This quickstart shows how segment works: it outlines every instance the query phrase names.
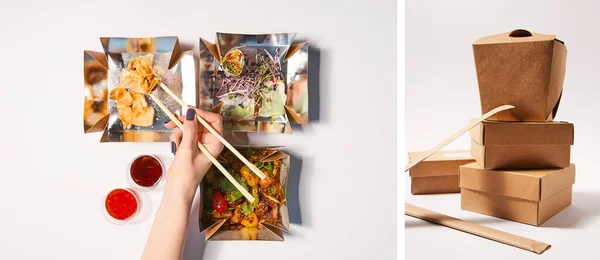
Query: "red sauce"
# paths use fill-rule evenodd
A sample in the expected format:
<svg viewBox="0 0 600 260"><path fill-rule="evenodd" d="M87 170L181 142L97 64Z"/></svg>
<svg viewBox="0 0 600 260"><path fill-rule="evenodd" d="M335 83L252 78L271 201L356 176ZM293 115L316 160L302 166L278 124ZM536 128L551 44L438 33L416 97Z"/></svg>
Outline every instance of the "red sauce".
<svg viewBox="0 0 600 260"><path fill-rule="evenodd" d="M138 207L138 202L134 194L127 190L123 189L115 189L108 194L106 198L105 205L107 211L110 216L115 219L120 220L125 220L129 218L134 215L137 211Z"/></svg>
<svg viewBox="0 0 600 260"><path fill-rule="evenodd" d="M143 187L150 187L158 183L162 176L163 170L161 166L159 161L155 158L151 156L143 155L134 160L131 166L130 170L131 176L134 182L139 185Z"/></svg>

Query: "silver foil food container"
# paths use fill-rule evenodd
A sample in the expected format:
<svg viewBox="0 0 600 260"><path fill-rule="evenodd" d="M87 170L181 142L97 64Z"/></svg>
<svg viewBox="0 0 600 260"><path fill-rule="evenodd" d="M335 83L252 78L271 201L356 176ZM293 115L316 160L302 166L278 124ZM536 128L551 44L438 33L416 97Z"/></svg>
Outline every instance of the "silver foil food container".
<svg viewBox="0 0 600 260"><path fill-rule="evenodd" d="M284 241L283 232L290 233L290 220L286 194L288 179L290 168L290 156L280 150L284 147L278 146L236 146L237 149L243 148L266 149L274 151L258 161L263 162L272 162L277 160L282 161L281 167L279 171L279 177L275 181L279 182L284 199L281 200L278 207L278 216L282 222L275 225L267 223L261 223L261 227L252 231L242 230L231 230L226 227L228 220L225 219L216 221L212 221L202 217L204 212L201 211L205 208L212 208L211 197L205 188L204 182L208 179L206 177L200 185L202 197L200 208L199 223L200 232L205 231L205 241L221 241L244 240ZM219 160L223 163L233 163L227 161L220 155ZM221 173L216 169L212 169L213 174L220 175Z"/></svg>
<svg viewBox="0 0 600 260"><path fill-rule="evenodd" d="M167 86L187 104L196 105L195 62L191 51L181 52L178 37L132 38L108 37L100 38L104 52L84 51L84 133L104 131L100 142L168 142L171 130L164 127L163 122L170 121L168 117L149 97L145 97L148 104L153 107L155 111L153 123L149 126L134 126L126 130L119 118L115 100L109 99L109 93L119 84L121 72L134 57L150 54L153 55L154 61L153 67L159 72L161 82ZM182 107L159 87L153 92L165 105L172 112L177 115L182 115Z"/></svg>
<svg viewBox="0 0 600 260"><path fill-rule="evenodd" d="M308 120L308 42L293 43L296 33L250 34L217 33L215 44L201 38L199 44L199 104L203 109L222 114L224 121L224 130L238 132L288 133L292 133L291 124L307 124ZM259 106L264 105L265 96L258 98L226 95L222 94L232 92L226 89L235 84L239 78L224 72L224 57L231 49L238 49L243 52L246 66L250 64L259 64L258 59L260 55L265 55L279 62L281 69L282 78L277 88L285 95L276 94L277 99L286 99L279 102L278 107L273 107L268 110L275 111L266 116L261 114Z"/></svg>

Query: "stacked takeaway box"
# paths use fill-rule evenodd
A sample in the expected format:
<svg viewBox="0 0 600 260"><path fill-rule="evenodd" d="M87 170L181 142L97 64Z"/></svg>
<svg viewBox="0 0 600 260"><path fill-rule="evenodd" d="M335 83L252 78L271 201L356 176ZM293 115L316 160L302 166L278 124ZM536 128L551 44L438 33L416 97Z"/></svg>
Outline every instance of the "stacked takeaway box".
<svg viewBox="0 0 600 260"><path fill-rule="evenodd" d="M420 194L460 193L459 180L459 167L465 164L475 162L468 151L438 151L410 169L411 185L411 193L415 195ZM409 161L417 160L425 155L427 152L409 152Z"/></svg>
<svg viewBox="0 0 600 260"><path fill-rule="evenodd" d="M501 112L489 118L470 131L471 143L471 154L477 162L460 166L459 177L462 209L537 226L571 204L572 186L575 181L575 165L570 163L570 151L574 138L574 128L572 123L552 121L556 114L562 94L567 49L563 42L550 35L539 34L519 29L512 32L480 38L473 45L481 103L482 114L498 106L508 104L516 108Z"/></svg>

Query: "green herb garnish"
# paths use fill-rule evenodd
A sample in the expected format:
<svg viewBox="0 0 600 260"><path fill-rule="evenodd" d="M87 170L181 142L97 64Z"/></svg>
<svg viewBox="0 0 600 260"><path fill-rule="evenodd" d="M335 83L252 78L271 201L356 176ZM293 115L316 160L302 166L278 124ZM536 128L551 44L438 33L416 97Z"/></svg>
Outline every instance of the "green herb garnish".
<svg viewBox="0 0 600 260"><path fill-rule="evenodd" d="M243 195L240 191L236 190L235 191L227 192L226 191L226 195L232 200L230 201L235 201L243 197Z"/></svg>
<svg viewBox="0 0 600 260"><path fill-rule="evenodd" d="M254 148L246 148L245 153L246 154L250 156L252 155L256 155L258 152L258 150Z"/></svg>
<svg viewBox="0 0 600 260"><path fill-rule="evenodd" d="M241 206L241 213L246 216L254 211L254 207L253 205L246 202L244 202Z"/></svg>
<svg viewBox="0 0 600 260"><path fill-rule="evenodd" d="M219 182L219 186L223 191L228 192L236 191L240 192L237 189L228 179L224 178ZM242 177L236 176L234 178L240 185L246 189L248 189L248 187L245 181Z"/></svg>
<svg viewBox="0 0 600 260"><path fill-rule="evenodd" d="M273 171L273 164L270 162L266 162L268 163L264 163L263 167L269 171Z"/></svg>

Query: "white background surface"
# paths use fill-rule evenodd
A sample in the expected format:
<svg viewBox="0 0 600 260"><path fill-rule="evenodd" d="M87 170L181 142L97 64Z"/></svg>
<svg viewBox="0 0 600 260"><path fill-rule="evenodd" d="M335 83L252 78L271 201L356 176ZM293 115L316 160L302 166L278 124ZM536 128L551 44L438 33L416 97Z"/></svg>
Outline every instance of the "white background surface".
<svg viewBox="0 0 600 260"><path fill-rule="evenodd" d="M99 36L179 36L183 46L197 46L199 36L213 40L215 31L236 32L296 32L320 50L319 119L289 135L252 135L249 140L256 144L286 145L289 152L301 160L300 176L292 177L299 183L298 194L301 223L293 224L285 242L204 242L204 234L197 231L196 219L192 219L185 251L185 259L288 259L390 259L395 257L396 213L395 85L396 7L394 1L262 1L189 1L176 3L172 1L106 1L91 4L86 1L14 1L2 4L0 11L0 70L2 85L1 161L3 186L0 190L0 259L137 259L141 254L162 192L148 193L152 215L136 225L116 226L108 223L101 215L102 198L110 189L126 186L124 169L131 158L142 153L156 154L168 163L171 157L169 143L134 144L130 143L99 144L100 134L83 135L82 130L82 61L84 49L101 51ZM366 109L376 103L376 112Z"/></svg>
<svg viewBox="0 0 600 260"><path fill-rule="evenodd" d="M600 144L597 133L599 125L596 119L599 106L597 98L600 93L597 63L600 57L598 26L600 19L596 12L600 6L597 1L428 1L408 0L406 7L406 147L408 151L427 150L468 123L469 119L481 114L476 76L471 44L479 37L510 31L517 28L524 28L541 33L556 34L559 39L564 40L568 50L566 80L557 120L569 121L575 124L575 144L572 149L572 162L578 166L572 205L539 227L516 223L460 210L460 194L410 196L410 178L405 175L405 193L407 202L449 215L542 241L551 244L552 248L541 256L522 250L423 222L410 217L405 217L406 237L406 259L599 259L600 249L597 242L600 237L600 196L597 160L597 148ZM447 149L469 149L468 134L451 144Z"/></svg>

